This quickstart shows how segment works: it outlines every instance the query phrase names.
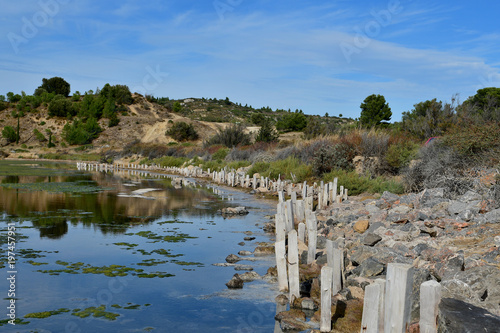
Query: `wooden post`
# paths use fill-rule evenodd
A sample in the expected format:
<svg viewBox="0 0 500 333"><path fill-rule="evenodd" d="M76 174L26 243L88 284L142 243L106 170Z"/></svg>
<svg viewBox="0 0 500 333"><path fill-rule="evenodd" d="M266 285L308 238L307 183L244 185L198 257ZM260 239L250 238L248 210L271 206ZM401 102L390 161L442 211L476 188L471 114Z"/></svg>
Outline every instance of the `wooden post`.
<svg viewBox="0 0 500 333"><path fill-rule="evenodd" d="M285 240L280 240L275 243L275 250L277 267L278 281L278 286L280 291L288 291L288 285L286 257L286 251Z"/></svg>
<svg viewBox="0 0 500 333"><path fill-rule="evenodd" d="M300 298L299 270L298 248L297 231L293 230L288 233L288 262L289 284L289 300L292 304L295 298Z"/></svg>
<svg viewBox="0 0 500 333"><path fill-rule="evenodd" d="M342 288L343 263L343 249L336 246L335 242L328 239L326 244L327 250L327 265L332 268L332 291L334 295L339 292Z"/></svg>
<svg viewBox="0 0 500 333"><path fill-rule="evenodd" d="M298 240L304 243L305 243L305 234L306 226L302 221L298 226Z"/></svg>
<svg viewBox="0 0 500 333"><path fill-rule="evenodd" d="M425 282L421 284L420 289L420 320L419 324L421 333L437 333L437 318L439 310L439 304L441 300L441 284L434 280L430 280Z"/></svg>
<svg viewBox="0 0 500 333"><path fill-rule="evenodd" d="M287 223L287 231L293 230L295 226L294 223L294 216L293 205L291 199L290 199L286 201Z"/></svg>
<svg viewBox="0 0 500 333"><path fill-rule="evenodd" d="M320 331L323 332L330 332L332 328L331 324L332 318L331 309L332 305L331 298L332 294L331 290L332 282L332 268L327 266L323 266L321 270L321 308Z"/></svg>
<svg viewBox="0 0 500 333"><path fill-rule="evenodd" d="M385 284L385 280L381 279L377 279L375 282L365 287L364 304L363 308L362 321L360 333L379 333L384 331L384 304Z"/></svg>
<svg viewBox="0 0 500 333"><path fill-rule="evenodd" d="M413 267L409 265L397 263L389 263L387 267L385 303L384 326L384 333L406 333L406 328L410 325L411 309L411 296L413 281Z"/></svg>
<svg viewBox="0 0 500 333"><path fill-rule="evenodd" d="M317 220L315 214L309 211L309 213L306 217L306 222L308 233L308 251L307 264L310 264L314 262L316 254L317 232Z"/></svg>

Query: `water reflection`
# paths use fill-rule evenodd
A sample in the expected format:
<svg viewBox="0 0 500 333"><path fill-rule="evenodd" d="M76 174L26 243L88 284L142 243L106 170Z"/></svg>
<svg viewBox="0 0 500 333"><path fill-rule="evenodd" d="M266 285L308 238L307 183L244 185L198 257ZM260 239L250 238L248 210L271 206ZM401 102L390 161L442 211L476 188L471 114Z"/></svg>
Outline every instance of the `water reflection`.
<svg viewBox="0 0 500 333"><path fill-rule="evenodd" d="M21 219L29 219L40 232L40 237L59 238L68 232L68 223L80 224L97 229L104 233L124 233L130 225L146 224L162 216L169 216L175 219L179 213L201 217L213 217L222 206L222 201L215 194L212 188L200 187L196 188L186 187L176 189L172 185L170 179L142 179L130 173L115 175L104 173L87 173L70 170L63 175L43 174L43 169L37 169L37 175L28 175L18 176L8 175L0 177L0 211ZM135 191L142 188L155 189L138 195Z"/></svg>

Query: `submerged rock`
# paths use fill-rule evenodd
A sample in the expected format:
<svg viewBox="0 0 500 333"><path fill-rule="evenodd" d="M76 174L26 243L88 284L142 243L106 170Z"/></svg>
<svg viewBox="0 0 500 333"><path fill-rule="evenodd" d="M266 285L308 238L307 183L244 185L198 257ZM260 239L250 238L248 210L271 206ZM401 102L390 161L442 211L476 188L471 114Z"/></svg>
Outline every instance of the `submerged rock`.
<svg viewBox="0 0 500 333"><path fill-rule="evenodd" d="M244 284L244 282L241 278L239 274L235 274L232 279L228 282L227 281L226 286L230 289L242 289Z"/></svg>

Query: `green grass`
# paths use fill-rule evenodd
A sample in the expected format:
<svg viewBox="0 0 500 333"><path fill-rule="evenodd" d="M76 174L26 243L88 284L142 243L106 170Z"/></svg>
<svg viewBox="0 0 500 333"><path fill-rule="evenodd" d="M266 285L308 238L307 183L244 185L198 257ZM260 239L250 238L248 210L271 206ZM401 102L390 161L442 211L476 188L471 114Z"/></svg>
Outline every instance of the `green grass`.
<svg viewBox="0 0 500 333"><path fill-rule="evenodd" d="M302 162L298 159L294 157L289 157L285 159L277 161L269 162L257 162L253 164L248 173L251 177L255 173L259 173L261 176L268 177L272 179L278 179L278 177L286 179L291 179L295 182L302 182L308 179L312 176L312 167Z"/></svg>
<svg viewBox="0 0 500 333"><path fill-rule="evenodd" d="M41 153L40 158L53 160L68 160L87 161L100 161L102 157L101 155L97 154L74 154L52 153L48 153L46 154L42 154Z"/></svg>
<svg viewBox="0 0 500 333"><path fill-rule="evenodd" d="M397 194L400 194L404 193L404 188L402 184L393 179L388 180L380 176L372 179L370 177L358 175L355 171L335 170L323 176L323 180L326 182L330 182L334 180L334 178L338 178L338 184L343 186L348 190L348 195L358 195L362 193L382 193L386 191Z"/></svg>

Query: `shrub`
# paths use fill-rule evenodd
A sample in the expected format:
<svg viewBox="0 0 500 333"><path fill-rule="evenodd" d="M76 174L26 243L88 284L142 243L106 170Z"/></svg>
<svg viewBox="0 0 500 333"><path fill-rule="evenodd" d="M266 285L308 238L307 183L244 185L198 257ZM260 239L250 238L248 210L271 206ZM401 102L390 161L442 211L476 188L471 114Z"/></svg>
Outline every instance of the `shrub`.
<svg viewBox="0 0 500 333"><path fill-rule="evenodd" d="M224 160L228 154L230 150L227 148L221 148L212 154L212 159L215 160Z"/></svg>
<svg viewBox="0 0 500 333"><path fill-rule="evenodd" d="M38 89L42 88L43 89L49 93L53 93L62 95L66 97L68 97L70 92L70 84L63 79L64 78L57 77L53 77L49 79L43 78L42 81L42 85L38 87L38 88L35 92L35 93L39 93Z"/></svg>
<svg viewBox="0 0 500 333"><path fill-rule="evenodd" d="M361 142L359 148L361 155L368 157L372 157L374 156L379 157L385 154L388 148L388 144L390 136L386 132L378 131L370 130L372 131L363 131L361 134Z"/></svg>
<svg viewBox="0 0 500 333"><path fill-rule="evenodd" d="M204 146L216 145L220 144L225 146L231 148L235 147L239 145L246 145L250 144L250 136L244 132L244 127L241 125L235 125L233 124L228 127L224 129L220 129L216 134L205 142Z"/></svg>
<svg viewBox="0 0 500 333"><path fill-rule="evenodd" d="M339 169L350 170L354 167L352 165L352 160L355 154L354 150L345 143L340 143L332 145L323 145L315 152L314 157L312 163L312 167L315 175L320 176L331 171L335 169Z"/></svg>
<svg viewBox="0 0 500 333"><path fill-rule="evenodd" d="M418 153L419 145L411 141L402 141L391 145L388 149L386 154L385 159L388 165L392 168L398 170L409 165L410 161L416 158Z"/></svg>
<svg viewBox="0 0 500 333"><path fill-rule="evenodd" d="M167 135L173 138L174 140L179 141L197 140L198 139L198 135L192 124L188 124L184 122L177 122L173 124L173 125L170 129L166 131L166 135Z"/></svg>
<svg viewBox="0 0 500 333"><path fill-rule="evenodd" d="M307 119L305 115L301 112L296 112L294 113L288 113L283 116L276 124L276 129L281 130L286 132L291 131L302 131L307 125Z"/></svg>
<svg viewBox="0 0 500 333"><path fill-rule="evenodd" d="M76 115L76 111L71 102L63 98L59 98L59 99L54 98L50 103L48 108L48 112L50 116L64 117Z"/></svg>
<svg viewBox="0 0 500 333"><path fill-rule="evenodd" d="M269 121L264 121L264 122L259 130L257 135L255 139L256 142L277 142L279 138L279 135L274 129Z"/></svg>
<svg viewBox="0 0 500 333"><path fill-rule="evenodd" d="M14 128L10 126L5 126L3 130L2 131L2 137L6 138L9 143L16 142L17 138L17 134Z"/></svg>
<svg viewBox="0 0 500 333"><path fill-rule="evenodd" d="M448 194L455 195L459 195L464 193L473 186L472 182L466 175L465 170L468 166L466 161L450 148L438 142L421 148L418 153L419 161L413 166L404 170L403 175L403 183L408 191L421 191L426 188L432 188L441 187L446 189Z"/></svg>
<svg viewBox="0 0 500 333"><path fill-rule="evenodd" d="M336 169L324 175L323 180L327 182L331 182L336 178L338 179L338 183L343 185L347 189L349 195L358 195L362 193L383 193L384 191L388 191L392 193L399 194L404 193L404 185L395 180L387 180L382 177L378 177L373 179L367 176L360 176L354 171L348 171Z"/></svg>
<svg viewBox="0 0 500 333"><path fill-rule="evenodd" d="M0 101L0 111L2 111L8 108L8 104L6 102L2 101Z"/></svg>
<svg viewBox="0 0 500 333"><path fill-rule="evenodd" d="M76 120L70 125L69 123L64 126L62 135L65 140L71 145L79 144L79 145L91 143L94 139L98 137L100 132L102 131L95 118L90 118L84 123L80 121Z"/></svg>
<svg viewBox="0 0 500 333"><path fill-rule="evenodd" d="M33 133L39 142L42 142L47 141L46 137L37 129L34 129Z"/></svg>

